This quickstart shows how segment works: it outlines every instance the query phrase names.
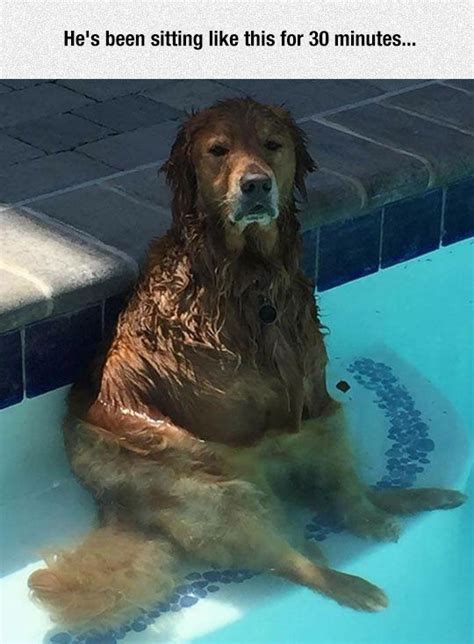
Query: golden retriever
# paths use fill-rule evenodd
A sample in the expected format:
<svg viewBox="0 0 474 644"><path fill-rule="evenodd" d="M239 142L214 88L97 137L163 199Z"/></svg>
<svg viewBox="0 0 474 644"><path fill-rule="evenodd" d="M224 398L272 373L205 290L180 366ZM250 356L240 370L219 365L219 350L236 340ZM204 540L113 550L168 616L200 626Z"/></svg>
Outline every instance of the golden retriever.
<svg viewBox="0 0 474 644"><path fill-rule="evenodd" d="M231 99L194 115L182 126L163 170L173 191L171 228L163 238L152 241L144 271L120 318L108 350L87 384L78 384L72 390L69 415L65 424L65 441L72 469L94 496L99 507L101 525L76 547L50 556L47 568L33 573L28 581L33 594L60 623L77 628L109 628L166 596L180 578L180 565L188 555L210 564L266 570L303 585L357 610L377 611L388 606L385 592L366 580L330 568L319 551L309 556L287 534L284 502L291 492L312 503L331 504L349 529L363 537L395 541L400 531L392 515L458 506L466 498L459 492L435 489L369 489L358 477L346 437L343 407L329 396L324 379L327 357L312 284L299 269L300 244L296 197L305 194L305 176L315 168L303 134L286 110L245 99Z"/></svg>

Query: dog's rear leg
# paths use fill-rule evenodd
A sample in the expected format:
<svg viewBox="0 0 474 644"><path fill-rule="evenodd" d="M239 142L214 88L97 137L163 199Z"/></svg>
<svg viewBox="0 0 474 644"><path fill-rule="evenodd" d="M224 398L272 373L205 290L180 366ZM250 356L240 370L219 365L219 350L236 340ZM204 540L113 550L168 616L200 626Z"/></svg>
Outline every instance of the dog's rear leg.
<svg viewBox="0 0 474 644"><path fill-rule="evenodd" d="M406 515L414 514L419 512L440 509L449 509L458 507L466 501L467 497L459 491L434 488L420 488L400 489L395 488L391 489L372 489L367 493L373 504L387 512L395 514Z"/></svg>
<svg viewBox="0 0 474 644"><path fill-rule="evenodd" d="M36 601L48 609L53 619L63 626L81 630L91 628L102 630L117 626L129 619L135 617L141 608L145 609L155 602L165 598L180 579L177 557L173 546L165 539L153 538L125 529L117 523L115 525L101 528L91 533L80 543L74 547L56 552L46 558L47 568L37 570L29 577L28 584Z"/></svg>
<svg viewBox="0 0 474 644"><path fill-rule="evenodd" d="M247 482L238 480L216 482L195 480L182 480L174 487L177 493L182 485L181 501L156 513L156 525L162 531L166 532L187 552L217 566L250 568L267 571L308 587L333 599L342 604L360 610L374 611L383 609L387 604L387 599L382 590L361 578L335 571L315 563L293 548L286 540L278 526L278 514L271 499ZM147 512L148 522L153 517Z"/></svg>

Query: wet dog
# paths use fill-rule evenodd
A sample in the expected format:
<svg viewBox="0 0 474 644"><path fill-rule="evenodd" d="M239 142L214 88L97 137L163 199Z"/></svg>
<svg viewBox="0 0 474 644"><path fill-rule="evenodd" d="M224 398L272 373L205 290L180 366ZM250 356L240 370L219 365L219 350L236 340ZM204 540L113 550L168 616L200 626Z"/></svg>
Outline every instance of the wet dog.
<svg viewBox="0 0 474 644"><path fill-rule="evenodd" d="M179 580L181 562L188 556L219 566L268 570L358 610L379 611L388 605L384 592L368 581L330 568L319 551L310 558L296 547L286 529L284 502L287 492L297 492L312 505L317 497L333 507L348 528L362 537L396 541L400 530L393 515L458 506L465 499L459 492L436 489L370 489L359 479L345 432L344 408L329 396L325 380L327 356L312 285L299 269L300 242L296 198L305 194L305 176L315 169L303 133L284 109L262 105L246 98L222 102L191 117L181 128L163 170L173 191L171 228L165 236L152 242L143 274L119 320L110 347L88 383L74 386L64 436L72 469L97 500L102 525L75 548L58 552L28 580L35 598L49 609L54 619L76 628L107 628L129 618L166 595Z"/></svg>

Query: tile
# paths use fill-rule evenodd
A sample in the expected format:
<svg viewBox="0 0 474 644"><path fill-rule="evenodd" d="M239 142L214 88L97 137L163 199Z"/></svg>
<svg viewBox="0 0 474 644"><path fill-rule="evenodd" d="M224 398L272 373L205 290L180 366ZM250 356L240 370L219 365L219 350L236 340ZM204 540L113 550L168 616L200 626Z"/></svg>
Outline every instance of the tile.
<svg viewBox="0 0 474 644"><path fill-rule="evenodd" d="M371 79L366 81L371 85L383 91L387 92L398 91L416 85L426 82L426 81L418 79Z"/></svg>
<svg viewBox="0 0 474 644"><path fill-rule="evenodd" d="M381 224L381 210L365 216L332 223L320 229L317 283L318 290L322 291L375 272L379 269L380 228Z"/></svg>
<svg viewBox="0 0 474 644"><path fill-rule="evenodd" d="M114 173L116 169L99 161L74 152L63 152L53 155L46 156L4 168L0 172L0 201L14 203L98 178Z"/></svg>
<svg viewBox="0 0 474 644"><path fill-rule="evenodd" d="M304 274L314 282L316 281L316 263L317 255L318 233L319 232L317 228L313 228L301 234L302 246L302 255L300 263L300 267Z"/></svg>
<svg viewBox="0 0 474 644"><path fill-rule="evenodd" d="M442 240L442 245L447 245L474 236L474 179L471 177L449 186L446 190L446 197L444 217L444 232Z"/></svg>
<svg viewBox="0 0 474 644"><path fill-rule="evenodd" d="M0 128L8 127L26 121L40 118L44 116L57 114L78 108L90 102L89 99L67 89L51 83L47 83L0 95Z"/></svg>
<svg viewBox="0 0 474 644"><path fill-rule="evenodd" d="M22 353L20 331L14 331L9 333L0 334L0 409L4 408L17 403L23 399Z"/></svg>
<svg viewBox="0 0 474 644"><path fill-rule="evenodd" d="M383 102L405 108L422 116L428 116L445 122L449 125L454 125L467 130L474 131L474 95L470 95L465 92L437 83L423 88L412 90L384 100Z"/></svg>
<svg viewBox="0 0 474 644"><path fill-rule="evenodd" d="M436 189L414 198L402 200L385 206L382 237L382 257L381 264L382 268L388 267L434 250L439 247L440 239L441 214L442 202L442 189Z"/></svg>
<svg viewBox="0 0 474 644"><path fill-rule="evenodd" d="M237 96L243 95L239 90L227 87L217 82L209 80L180 80L169 86L161 86L152 90L144 91L144 95L155 100L172 106L178 110L184 111L189 113L212 105L217 101Z"/></svg>
<svg viewBox="0 0 474 644"><path fill-rule="evenodd" d="M167 121L159 124L112 136L104 140L79 147L76 151L83 153L88 156L118 169L131 169L137 166L166 159L168 157L171 146L175 139L178 128L178 123L174 121Z"/></svg>
<svg viewBox="0 0 474 644"><path fill-rule="evenodd" d="M70 383L79 378L87 369L97 350L102 337L102 316L101 305L96 305L78 312L32 324L25 329L25 355L26 395L30 398Z"/></svg>
<svg viewBox="0 0 474 644"><path fill-rule="evenodd" d="M20 274L5 268L3 264L0 268L0 333L20 327L34 319L38 319L48 316L52 308L52 303L45 292L34 279L27 278L24 271Z"/></svg>
<svg viewBox="0 0 474 644"><path fill-rule="evenodd" d="M160 236L168 229L170 222L169 214L146 203L137 201L117 192L96 186L90 186L42 200L34 205L37 210L86 233L113 247L118 248L139 261L143 260L150 241L153 237Z"/></svg>
<svg viewBox="0 0 474 644"><path fill-rule="evenodd" d="M115 97L138 93L145 90L160 87L167 87L177 82L173 80L126 79L112 79L108 80L102 79L76 79L72 80L62 79L57 81L58 85L66 87L99 101L103 101Z"/></svg>
<svg viewBox="0 0 474 644"><path fill-rule="evenodd" d="M17 285L25 307L20 311L22 324L43 318L45 314L44 305L48 304L47 315L57 315L75 310L104 299L127 288L136 278L137 268L132 259L94 241L92 237L82 237L73 229L53 221L55 225L20 209L8 209L0 212L0 228L2 235L1 257L3 267L10 273L21 276L25 281ZM11 319L19 305L13 293L9 299L12 309L3 313ZM41 292L41 296L33 290L36 285Z"/></svg>
<svg viewBox="0 0 474 644"><path fill-rule="evenodd" d="M474 79L455 79L457 80L446 79L446 83L450 85L450 86L454 86L469 92L474 92Z"/></svg>
<svg viewBox="0 0 474 644"><path fill-rule="evenodd" d="M45 83L49 83L52 82L48 80L30 79L2 79L2 83L15 90L23 89L31 87Z"/></svg>
<svg viewBox="0 0 474 644"><path fill-rule="evenodd" d="M176 120L183 117L184 113L167 104L139 95L133 95L112 99L107 101L86 106L74 111L75 114L95 123L105 126L119 132L129 131L163 122L169 120Z"/></svg>
<svg viewBox="0 0 474 644"><path fill-rule="evenodd" d="M231 88L235 89L264 103L275 105L283 105L290 110L294 118L300 118L310 116L325 111L338 108L342 106L382 95L385 91L376 87L371 81L359 80L335 80L331 79L315 80L261 80L240 79L236 80L224 80L218 81Z"/></svg>
<svg viewBox="0 0 474 644"><path fill-rule="evenodd" d="M44 156L44 152L41 150L9 136L5 132L0 132L0 170L8 166L24 161Z"/></svg>
<svg viewBox="0 0 474 644"><path fill-rule="evenodd" d="M80 117L69 114L60 114L22 123L5 130L7 134L16 137L49 153L54 153L72 149L80 145L102 139L111 134L112 130L90 122Z"/></svg>
<svg viewBox="0 0 474 644"><path fill-rule="evenodd" d="M374 208L412 193L422 191L427 187L429 176L427 169L419 160L342 131L316 122L307 122L302 125L309 138L309 148L313 157L320 166L359 181L367 193L367 208Z"/></svg>
<svg viewBox="0 0 474 644"><path fill-rule="evenodd" d="M104 337L106 338L110 337L114 329L120 313L125 307L127 303L132 291L129 290L109 298L104 302Z"/></svg>
<svg viewBox="0 0 474 644"><path fill-rule="evenodd" d="M148 168L128 173L121 176L112 178L106 182L106 185L118 188L128 194L143 198L165 209L169 209L171 202L171 191L166 183L164 175L160 170L161 164Z"/></svg>
<svg viewBox="0 0 474 644"><path fill-rule="evenodd" d="M325 118L362 135L419 156L427 160L432 169L434 185L440 185L454 181L467 174L474 172L474 137L444 126L404 112L379 105L372 104L342 112ZM427 185L411 180L406 188L385 201L393 201L423 190Z"/></svg>

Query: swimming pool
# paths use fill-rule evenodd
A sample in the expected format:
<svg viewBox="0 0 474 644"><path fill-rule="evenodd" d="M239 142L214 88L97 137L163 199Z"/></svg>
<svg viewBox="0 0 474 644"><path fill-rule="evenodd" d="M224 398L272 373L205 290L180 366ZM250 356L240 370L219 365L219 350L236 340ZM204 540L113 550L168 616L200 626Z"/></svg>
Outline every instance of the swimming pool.
<svg viewBox="0 0 474 644"><path fill-rule="evenodd" d="M324 322L329 328L330 384L339 399L347 401L351 427L368 482L381 485L396 481L417 485L440 485L458 488L474 496L470 435L473 418L472 385L473 363L474 241L469 239L321 293L319 298ZM473 501L454 511L430 513L405 521L405 530L398 544L376 544L357 540L321 517L314 521L310 512L297 518L308 538L320 541L331 562L344 571L361 576L383 587L390 599L390 608L379 614L355 613L306 590L266 575L254 575L249 571L192 571L170 602L108 637L87 636L86 643L137 642L270 643L289 642L407 644L467 644L473 641ZM67 387L0 411L2 519L1 546L1 639L3 643L77 642L75 636L58 630L28 598L26 578L38 565L39 551L50 544L64 542L87 530L95 514L91 501L70 474L62 449L60 424ZM333 387L342 377L350 383L352 389L344 395ZM411 426L409 439L402 427L407 422Z"/></svg>

